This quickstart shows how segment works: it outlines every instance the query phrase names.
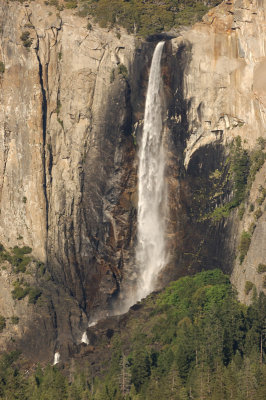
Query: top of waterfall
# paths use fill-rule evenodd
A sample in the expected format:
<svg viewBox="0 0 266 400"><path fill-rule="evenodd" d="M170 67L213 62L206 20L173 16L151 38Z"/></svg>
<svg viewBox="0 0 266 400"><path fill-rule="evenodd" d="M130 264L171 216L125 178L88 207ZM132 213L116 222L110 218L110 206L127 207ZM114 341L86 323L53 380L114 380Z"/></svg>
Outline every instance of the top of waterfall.
<svg viewBox="0 0 266 400"><path fill-rule="evenodd" d="M164 33L154 34L147 37L146 40L147 42L151 42L166 41L176 38L180 33L180 29L176 34L172 33Z"/></svg>

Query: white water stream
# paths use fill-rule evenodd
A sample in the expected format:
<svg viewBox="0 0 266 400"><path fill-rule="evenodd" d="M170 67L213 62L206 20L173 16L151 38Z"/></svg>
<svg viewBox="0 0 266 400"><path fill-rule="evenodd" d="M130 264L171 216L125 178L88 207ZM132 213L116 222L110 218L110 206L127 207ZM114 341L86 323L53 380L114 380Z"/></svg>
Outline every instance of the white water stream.
<svg viewBox="0 0 266 400"><path fill-rule="evenodd" d="M165 233L165 222L167 211L167 189L164 177L165 159L162 137L163 132L161 96L160 91L162 82L161 75L161 65L160 65L164 42L159 42L155 49L152 61L145 107L144 125L141 143L139 151L138 192L137 242L136 255L136 262L138 270L138 278L136 300L140 300L154 290L159 271L166 265Z"/></svg>
<svg viewBox="0 0 266 400"><path fill-rule="evenodd" d="M55 352L54 354L54 358L53 365L55 365L59 363L60 361L60 353L59 352Z"/></svg>
<svg viewBox="0 0 266 400"><path fill-rule="evenodd" d="M161 75L161 59L164 42L159 42L156 47L153 55L149 78L148 88L145 107L144 124L139 152L138 189L137 243L136 252L136 286L132 289L131 293L122 293L121 300L114 309L115 315L125 312L135 303L146 296L154 290L160 270L165 266L167 259L165 244L165 223L167 212L167 189L164 177L165 159L163 144L163 131L162 116L161 91L162 82ZM88 344L88 339L85 331L82 336L81 342ZM89 325L90 326L96 325L97 320Z"/></svg>

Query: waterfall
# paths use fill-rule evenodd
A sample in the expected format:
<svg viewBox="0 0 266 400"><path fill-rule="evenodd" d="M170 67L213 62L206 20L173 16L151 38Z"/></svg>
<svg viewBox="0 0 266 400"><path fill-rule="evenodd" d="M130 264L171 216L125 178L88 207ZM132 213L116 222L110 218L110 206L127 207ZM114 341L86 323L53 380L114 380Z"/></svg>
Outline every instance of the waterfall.
<svg viewBox="0 0 266 400"><path fill-rule="evenodd" d="M53 365L55 365L59 363L60 361L60 353L59 352L55 352L54 357Z"/></svg>
<svg viewBox="0 0 266 400"><path fill-rule="evenodd" d="M138 208L136 260L138 271L137 296L137 300L144 297L154 290L158 274L166 263L165 236L165 222L167 210L167 190L164 176L165 158L162 139L163 130L162 117L162 108L160 91L162 82L161 75L161 68L160 64L164 42L159 42L155 49L152 61L145 107L145 111L143 133L139 151L138 190Z"/></svg>
<svg viewBox="0 0 266 400"><path fill-rule="evenodd" d="M81 342L82 343L86 344L87 346L89 344L89 340L87 334L87 333L85 330L82 335Z"/></svg>
<svg viewBox="0 0 266 400"><path fill-rule="evenodd" d="M143 132L139 149L138 190L137 240L136 253L136 265L134 273L123 282L118 299L113 302L113 309L110 315L118 315L125 312L135 303L152 292L155 288L159 272L165 265L167 261L165 245L165 223L167 212L167 189L164 177L165 161L163 142L163 129L162 116L161 91L162 87L161 70L161 59L164 42L159 42L156 47L153 55L149 78L145 109ZM93 322L88 326L92 326L97 322Z"/></svg>

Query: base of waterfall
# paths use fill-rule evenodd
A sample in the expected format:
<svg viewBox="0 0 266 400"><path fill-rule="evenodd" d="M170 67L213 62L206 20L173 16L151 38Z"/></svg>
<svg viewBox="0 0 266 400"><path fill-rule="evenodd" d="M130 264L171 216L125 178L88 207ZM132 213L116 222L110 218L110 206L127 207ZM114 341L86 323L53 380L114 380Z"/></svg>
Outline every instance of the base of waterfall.
<svg viewBox="0 0 266 400"><path fill-rule="evenodd" d="M54 357L53 365L55 365L59 363L60 361L60 353L59 352L55 352Z"/></svg>
<svg viewBox="0 0 266 400"><path fill-rule="evenodd" d="M90 342L89 341L86 330L82 335L81 342L82 343L87 344L85 345L89 345Z"/></svg>

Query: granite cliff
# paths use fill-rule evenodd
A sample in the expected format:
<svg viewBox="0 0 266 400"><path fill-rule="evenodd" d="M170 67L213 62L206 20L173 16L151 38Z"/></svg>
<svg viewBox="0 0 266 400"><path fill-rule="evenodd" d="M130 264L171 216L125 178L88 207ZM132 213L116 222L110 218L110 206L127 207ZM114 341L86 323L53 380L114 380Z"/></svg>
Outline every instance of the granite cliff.
<svg viewBox="0 0 266 400"><path fill-rule="evenodd" d="M1 297L0 312L8 321L1 337L1 349L19 346L32 361L50 360L58 349L63 358L75 351L90 317L107 313L122 284L126 287L134 278L134 255L137 196L137 142L141 133L149 66L156 40L143 41L117 28L110 30L101 28L74 14L72 10L58 11L39 0L28 3L0 2L1 33L0 114L0 240L5 249L27 246L32 249L27 271L15 271L8 259L4 261L0 278ZM249 302L253 290L246 290L246 281L256 286L258 291L263 290L263 273L258 273L258 264L265 265L266 256L265 205L265 163L258 168L242 202L220 218L213 218L213 212L232 200L234 190L229 171L229 163L233 140L241 136L241 149L251 155L261 147L266 137L265 125L266 83L264 71L266 66L266 2L262 0L236 0L224 2L207 14L202 22L177 34L175 38L167 41L162 62L165 99L165 134L168 157L166 173L170 212L167 232L169 263L161 275L160 286L184 274L217 267L230 274L242 301ZM16 285L41 288L42 294L36 303L28 305L27 296L18 301L11 293ZM238 260L242 231L249 232L249 245L243 260ZM14 314L20 317L17 325L10 323Z"/></svg>

